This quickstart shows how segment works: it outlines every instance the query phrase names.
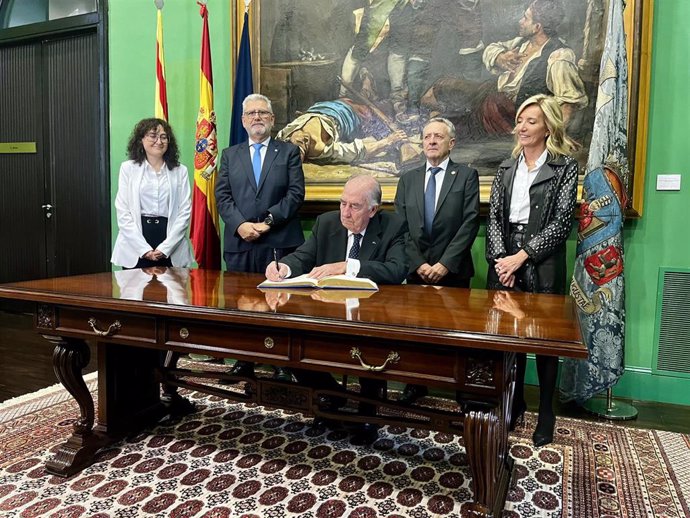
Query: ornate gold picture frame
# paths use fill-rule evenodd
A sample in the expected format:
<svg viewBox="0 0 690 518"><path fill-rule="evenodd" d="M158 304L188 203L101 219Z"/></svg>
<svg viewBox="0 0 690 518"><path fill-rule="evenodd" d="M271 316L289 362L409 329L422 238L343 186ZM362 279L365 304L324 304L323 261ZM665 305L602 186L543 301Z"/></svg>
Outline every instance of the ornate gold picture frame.
<svg viewBox="0 0 690 518"><path fill-rule="evenodd" d="M422 160L419 131L425 119L434 114L449 117L458 127L458 141L451 158L475 166L480 172L482 204L487 202L492 179L498 163L509 156L512 145L508 115L499 120L504 107L498 69L491 70L490 46L501 42L506 43L522 34L528 0L392 0L367 3L355 0L284 0L263 3L254 0L249 4L254 88L273 100L278 137L289 139L296 130L304 130L305 114L318 113L321 129L310 136L304 167L307 184L307 206L323 207L337 200L346 178L357 171L376 175L382 183L386 203L394 198L398 175ZM584 145L576 156L584 173L596 99L599 64L605 31L608 0L584 0L580 2L563 2L565 21L558 25L559 54L575 63L585 97L569 122L569 133ZM630 216L639 217L642 213L646 155L653 2L649 0L626 0L625 18L629 71L629 100ZM232 43L237 50L245 5L244 0L233 0Z"/></svg>

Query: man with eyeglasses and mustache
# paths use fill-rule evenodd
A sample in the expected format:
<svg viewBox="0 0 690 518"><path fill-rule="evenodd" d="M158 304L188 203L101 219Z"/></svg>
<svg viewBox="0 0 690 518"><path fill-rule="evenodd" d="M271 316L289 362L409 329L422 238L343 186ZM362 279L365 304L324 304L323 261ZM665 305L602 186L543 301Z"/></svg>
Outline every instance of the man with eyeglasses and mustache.
<svg viewBox="0 0 690 518"><path fill-rule="evenodd" d="M305 241L297 212L304 201L305 191L304 178L299 149L290 143L272 139L271 134L275 119L270 100L261 94L251 94L245 98L242 104L242 123L248 135L248 141L229 147L222 152L221 166L215 189L217 209L225 224L224 237L224 259L228 271L263 273L268 263L289 254ZM241 377L254 377L253 363L237 361L230 373ZM289 372L279 368L276 372L277 379L292 380Z"/></svg>

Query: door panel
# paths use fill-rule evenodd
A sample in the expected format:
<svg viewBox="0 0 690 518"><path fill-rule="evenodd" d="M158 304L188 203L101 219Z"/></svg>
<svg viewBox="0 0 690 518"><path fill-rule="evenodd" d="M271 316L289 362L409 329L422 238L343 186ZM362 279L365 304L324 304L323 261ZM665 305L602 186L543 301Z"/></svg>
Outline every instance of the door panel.
<svg viewBox="0 0 690 518"><path fill-rule="evenodd" d="M0 98L0 142L36 142L36 153L0 154L0 241L2 248L0 255L0 282L29 279L46 276L46 255L44 203L44 150L40 115L41 103L39 94L40 86L40 44L0 47L0 80L2 87Z"/></svg>
<svg viewBox="0 0 690 518"><path fill-rule="evenodd" d="M64 39L49 41L44 44L45 75L45 117L50 151L47 174L48 185L52 194L53 216L48 223L47 241L48 257L48 276L57 276L97 272L108 269L109 265L103 244L109 240L110 216L109 197L104 195L109 184L104 177L99 151L99 80L97 35L93 32Z"/></svg>
<svg viewBox="0 0 690 518"><path fill-rule="evenodd" d="M71 35L48 38L38 41L0 46L0 142L36 142L36 153L18 154L0 154L0 282L89 273L109 269L110 221L109 172L103 163L106 155L103 147L106 116L101 109L102 82L98 35L95 29Z"/></svg>

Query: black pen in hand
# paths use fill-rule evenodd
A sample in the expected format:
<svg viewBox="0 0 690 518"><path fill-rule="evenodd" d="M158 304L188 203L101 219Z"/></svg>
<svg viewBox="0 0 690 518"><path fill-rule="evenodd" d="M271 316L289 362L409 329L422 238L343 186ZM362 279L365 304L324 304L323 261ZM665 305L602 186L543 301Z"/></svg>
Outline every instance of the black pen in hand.
<svg viewBox="0 0 690 518"><path fill-rule="evenodd" d="M282 277L280 274L280 267L278 262L278 258L277 251L274 247L273 251L273 255L276 268L276 271L278 276L282 281Z"/></svg>

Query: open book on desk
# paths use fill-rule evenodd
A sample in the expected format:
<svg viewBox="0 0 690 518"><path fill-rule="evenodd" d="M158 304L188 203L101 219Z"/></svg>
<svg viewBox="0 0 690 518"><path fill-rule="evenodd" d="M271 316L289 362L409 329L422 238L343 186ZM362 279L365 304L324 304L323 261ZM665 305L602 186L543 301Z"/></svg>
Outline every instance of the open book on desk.
<svg viewBox="0 0 690 518"><path fill-rule="evenodd" d="M329 289L364 290L378 290L377 284L369 279L342 275L337 275L316 279L304 274L296 277L284 279L280 281L275 281L265 280L256 287L261 288L274 288L283 289L306 288Z"/></svg>

